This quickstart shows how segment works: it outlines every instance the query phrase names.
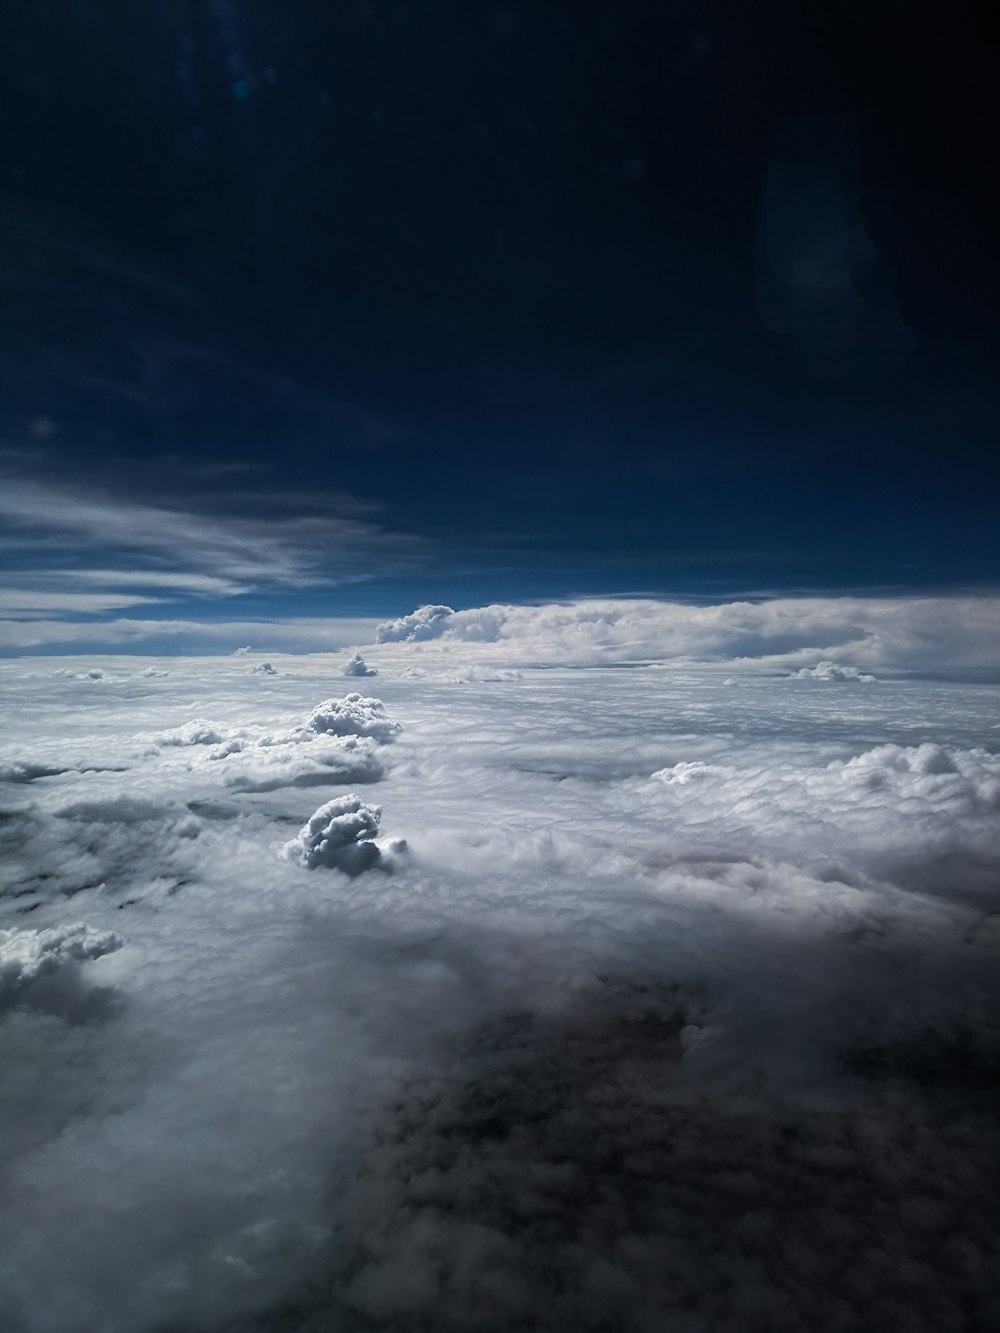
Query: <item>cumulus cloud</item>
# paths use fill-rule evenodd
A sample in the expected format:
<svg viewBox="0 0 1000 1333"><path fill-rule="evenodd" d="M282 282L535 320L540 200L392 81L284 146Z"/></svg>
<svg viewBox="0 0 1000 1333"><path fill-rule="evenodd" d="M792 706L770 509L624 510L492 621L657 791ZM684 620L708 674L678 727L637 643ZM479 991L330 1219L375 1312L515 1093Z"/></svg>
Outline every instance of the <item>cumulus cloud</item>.
<svg viewBox="0 0 1000 1333"><path fill-rule="evenodd" d="M387 717L381 700L352 692L339 699L330 699L314 708L305 725L306 729L317 733L339 736L351 736L370 737L379 741L388 741L400 731L400 724Z"/></svg>
<svg viewBox="0 0 1000 1333"><path fill-rule="evenodd" d="M766 665L812 666L820 653L834 671L874 667L947 670L990 667L1000 656L1000 599L993 597L911 597L898 598L820 597L779 598L703 606L645 599L596 599L538 606L496 605L460 611L432 605L377 627L376 641L385 645L462 645L468 661L477 661L476 652L494 661L498 656L518 665L591 665L622 660L712 662L743 661Z"/></svg>
<svg viewBox="0 0 1000 1333"><path fill-rule="evenodd" d="M200 719L195 719L178 727L159 734L153 737L153 743L162 746L202 745L216 745L226 740L226 730L217 725Z"/></svg>
<svg viewBox="0 0 1000 1333"><path fill-rule="evenodd" d="M271 676L278 674L276 669L270 661L263 661L248 668L251 674Z"/></svg>
<svg viewBox="0 0 1000 1333"><path fill-rule="evenodd" d="M825 659L812 667L804 667L793 673L793 678L804 679L813 679L827 681L850 681L866 684L877 683L877 677L871 674L862 672L855 666L839 664Z"/></svg>
<svg viewBox="0 0 1000 1333"><path fill-rule="evenodd" d="M73 992L66 983L76 983L79 964L98 959L121 948L125 942L117 932L94 930L82 922L37 930L27 929L0 929L0 1014L10 1006L18 1004L35 1004L41 1007L65 1007L59 1003L73 998Z"/></svg>
<svg viewBox="0 0 1000 1333"><path fill-rule="evenodd" d="M379 754L380 747L397 736L402 729L399 723L388 717L380 700L353 692L340 698L331 698L313 708L304 722L290 727L265 728L258 724L235 726L195 719L160 733L142 733L135 738L160 754L173 748L204 747L205 762L216 770L210 781L235 791L260 792L328 784L371 783L382 779L385 769ZM202 782L210 775L199 760L187 759L188 783L196 772Z"/></svg>
<svg viewBox="0 0 1000 1333"><path fill-rule="evenodd" d="M384 767L377 753L376 743L368 738L349 735L319 738L305 750L294 740L264 745L226 745L213 757L226 759L223 784L232 790L265 792L286 788L333 784L378 782L384 775Z"/></svg>
<svg viewBox="0 0 1000 1333"><path fill-rule="evenodd" d="M350 677L373 677L379 674L377 669L368 665L360 653L356 653L348 660L343 669L343 675Z"/></svg>
<svg viewBox="0 0 1000 1333"><path fill-rule="evenodd" d="M417 641L439 637L451 626L456 613L451 608L444 605L425 605L408 615L378 624L375 635L375 643L385 643L405 641Z"/></svg>
<svg viewBox="0 0 1000 1333"><path fill-rule="evenodd" d="M380 646L380 669L396 673L417 666L455 674L477 668L497 670L542 666L584 666L634 662L739 664L743 667L813 669L819 661L862 674L916 670L950 674L993 670L1000 657L1000 598L985 595L945 597L787 597L706 605L637 599L593 599L538 606L497 605L456 611L444 606L428 606L393 621L290 618L275 622L117 618L99 621L38 619L0 621L0 648L17 651L57 644L152 645L174 652L179 642L229 652L232 641L252 637L266 652L335 650L375 640Z"/></svg>
<svg viewBox="0 0 1000 1333"><path fill-rule="evenodd" d="M283 847L284 856L310 870L319 867L336 868L352 876L357 875L377 864L381 853L373 840L377 836L382 808L365 804L357 795L349 794L326 803L314 812L295 838Z"/></svg>

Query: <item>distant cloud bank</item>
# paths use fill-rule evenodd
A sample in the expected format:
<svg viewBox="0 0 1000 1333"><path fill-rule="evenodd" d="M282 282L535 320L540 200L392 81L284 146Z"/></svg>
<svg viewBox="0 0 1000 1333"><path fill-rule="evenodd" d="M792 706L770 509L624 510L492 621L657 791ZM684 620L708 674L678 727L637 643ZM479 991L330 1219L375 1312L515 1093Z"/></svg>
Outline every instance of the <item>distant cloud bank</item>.
<svg viewBox="0 0 1000 1333"><path fill-rule="evenodd" d="M428 669L446 679L478 679L533 666L592 666L622 662L724 664L779 670L802 679L870 684L879 671L928 671L947 674L995 670L1000 658L1000 595L845 597L782 597L701 605L656 599L587 599L538 605L499 604L456 610L441 604L426 605L396 619L297 617L266 621L110 619L105 621L0 619L0 653L17 654L74 648L78 650L249 655L239 644L254 641L262 654L351 651L339 674L360 678L378 674L363 653L376 645L381 673ZM268 664L259 663L252 670L266 674Z"/></svg>
<svg viewBox="0 0 1000 1333"><path fill-rule="evenodd" d="M421 645L433 640L443 645L490 645L493 654L518 665L592 665L613 660L740 662L795 666L800 677L873 683L870 667L938 670L989 667L1000 658L1000 598L989 596L931 597L788 597L762 601L737 601L707 606L648 599L585 600L536 606L495 605L458 611L439 605L421 607L409 615L379 624L374 638L379 645Z"/></svg>

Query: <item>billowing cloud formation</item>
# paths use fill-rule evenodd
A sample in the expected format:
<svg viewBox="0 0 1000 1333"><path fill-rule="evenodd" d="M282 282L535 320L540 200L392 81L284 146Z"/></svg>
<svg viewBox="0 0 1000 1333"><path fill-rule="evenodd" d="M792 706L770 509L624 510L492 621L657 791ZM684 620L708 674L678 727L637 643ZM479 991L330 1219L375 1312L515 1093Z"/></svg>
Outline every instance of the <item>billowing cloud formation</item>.
<svg viewBox="0 0 1000 1333"><path fill-rule="evenodd" d="M221 765L222 785L236 791L271 791L286 787L299 787L348 782L367 783L378 781L385 771L378 755L378 746L394 738L402 727L387 716L380 700L351 693L339 699L329 699L312 710L306 722L288 730L267 731L252 727L230 728L199 720L151 737L155 747L206 745L208 761Z"/></svg>
<svg viewBox="0 0 1000 1333"><path fill-rule="evenodd" d="M793 674L796 679L813 679L827 681L852 681L866 684L877 683L877 677L871 674L862 672L855 666L838 664L831 661L825 660L812 667L803 667Z"/></svg>
<svg viewBox="0 0 1000 1333"><path fill-rule="evenodd" d="M323 738L304 750L294 740L271 745L255 745L234 749L222 746L217 757L227 759L223 780L226 787L236 791L271 791L283 788L337 784L378 782L385 772L373 741L352 736Z"/></svg>
<svg viewBox="0 0 1000 1333"><path fill-rule="evenodd" d="M154 743L161 746L202 745L217 745L226 739L225 731L214 724L200 719L195 719L179 727L160 734L154 738Z"/></svg>
<svg viewBox="0 0 1000 1333"><path fill-rule="evenodd" d="M330 800L314 812L295 838L285 845L283 851L285 857L309 869L320 867L337 868L352 876L376 865L381 855L373 840L377 836L382 808L366 805L356 795L350 794Z"/></svg>
<svg viewBox="0 0 1000 1333"><path fill-rule="evenodd" d="M449 607L442 605L426 605L406 616L379 624L376 631L375 643L385 643L407 641L417 641L439 637L452 626L456 613Z"/></svg>
<svg viewBox="0 0 1000 1333"><path fill-rule="evenodd" d="M464 645L467 656L501 657L518 665L545 664L587 665L616 660L742 661L811 666L822 653L824 668L851 671L851 666L949 669L992 666L1000 657L1000 599L988 596L943 598L785 598L704 606L648 600L592 600L540 606L495 606L459 611L432 605L378 627L375 641L387 645L436 641Z"/></svg>
<svg viewBox="0 0 1000 1333"><path fill-rule="evenodd" d="M57 975L75 971L80 963L98 959L121 948L125 941L116 932L95 930L80 922L38 930L26 929L0 929L0 1013L11 1004L30 1003L39 998L40 983L54 980ZM50 986L48 996L50 1001L54 992Z"/></svg>
<svg viewBox="0 0 1000 1333"><path fill-rule="evenodd" d="M331 699L315 707L306 724L306 728L321 734L368 737L381 741L388 741L401 730L399 724L386 717L381 700L352 692L340 699Z"/></svg>
<svg viewBox="0 0 1000 1333"><path fill-rule="evenodd" d="M348 660L343 669L343 674L348 677L373 677L379 674L377 669L368 665L360 653L356 653Z"/></svg>
<svg viewBox="0 0 1000 1333"><path fill-rule="evenodd" d="M723 753L708 761L681 761L653 773L650 790L663 789L677 847L719 856L763 854L778 857L792 856L821 875L835 874L853 883L858 874L877 873L886 879L931 888L946 864L950 891L968 901L985 901L991 893L988 867L996 861L991 849L1000 812L1000 755L981 749L966 749L926 742L915 746L885 744L819 765L804 763L795 750L771 750L768 761L757 766L747 757L737 764Z"/></svg>

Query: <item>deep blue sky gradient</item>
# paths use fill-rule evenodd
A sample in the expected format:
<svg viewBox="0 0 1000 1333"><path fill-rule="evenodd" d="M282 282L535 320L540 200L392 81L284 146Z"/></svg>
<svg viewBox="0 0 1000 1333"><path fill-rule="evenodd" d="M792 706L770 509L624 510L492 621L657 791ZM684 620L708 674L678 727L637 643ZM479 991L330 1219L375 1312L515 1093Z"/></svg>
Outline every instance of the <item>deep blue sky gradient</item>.
<svg viewBox="0 0 1000 1333"><path fill-rule="evenodd" d="M455 603L628 591L719 596L763 590L995 586L1000 570L997 512L997 206L991 190L996 53L972 6L524 2L161 0L154 4L11 1L0 19L2 142L3 442L16 475L205 515L267 517L363 511L387 531L419 540L388 561L371 545L347 585L246 593L239 612L395 614L422 600ZM128 551L90 547L80 563L129 561ZM39 565L38 547L8 553L12 564Z"/></svg>

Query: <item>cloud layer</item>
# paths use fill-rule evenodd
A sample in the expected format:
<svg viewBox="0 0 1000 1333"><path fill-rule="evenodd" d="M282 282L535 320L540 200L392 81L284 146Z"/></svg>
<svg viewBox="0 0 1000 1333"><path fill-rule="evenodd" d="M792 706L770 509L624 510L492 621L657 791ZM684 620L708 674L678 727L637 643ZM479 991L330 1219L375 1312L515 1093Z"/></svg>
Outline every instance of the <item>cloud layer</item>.
<svg viewBox="0 0 1000 1333"><path fill-rule="evenodd" d="M489 645L517 664L595 664L612 660L744 661L800 664L824 678L859 678L858 667L884 666L899 669L954 669L990 666L1000 655L1000 600L986 597L831 598L803 597L704 606L648 600L591 600L540 606L496 605L456 612L442 605L422 607L410 615L378 625L375 638L380 645L421 644L433 640L448 644Z"/></svg>
<svg viewBox="0 0 1000 1333"><path fill-rule="evenodd" d="M592 599L535 606L498 605L456 611L436 604L391 621L289 616L280 620L153 618L138 615L88 619L20 612L0 621L0 653L78 644L111 650L232 651L240 643L253 643L274 662L279 653L317 652L377 644L381 673L420 669L450 675L520 669L537 665L578 667L633 662L732 664L747 668L775 669L828 681L851 679L868 685L870 676L886 671L925 671L948 674L994 671L1000 656L1000 598L984 596L918 597L786 597L705 605L646 599ZM342 672L352 675L373 671L358 649Z"/></svg>
<svg viewBox="0 0 1000 1333"><path fill-rule="evenodd" d="M995 687L886 678L875 688L747 671L734 687L715 669L514 670L450 655L393 661L391 653L444 649L445 639L387 645L378 698L335 692L344 655L278 658L276 676L247 675L247 656L172 660L165 676L127 659L9 662L2 670L10 707L0 834L0 1025L6 1052L0 1139L4 1179L0 1296L11 1333L154 1333L168 1327L232 1333L608 1329L987 1328L996 1307L997 1087L1000 740Z"/></svg>

